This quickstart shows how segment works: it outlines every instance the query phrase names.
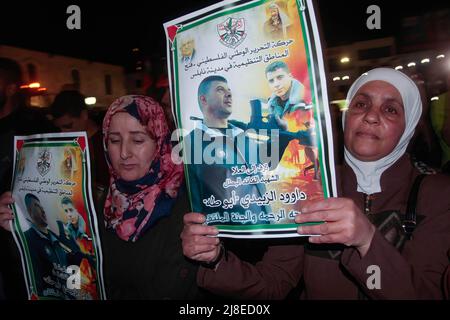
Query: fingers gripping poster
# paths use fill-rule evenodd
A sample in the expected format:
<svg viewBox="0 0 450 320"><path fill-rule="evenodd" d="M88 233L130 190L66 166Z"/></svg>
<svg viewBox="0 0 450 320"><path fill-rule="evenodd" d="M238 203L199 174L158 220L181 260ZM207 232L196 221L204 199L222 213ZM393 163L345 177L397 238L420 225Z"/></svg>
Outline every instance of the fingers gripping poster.
<svg viewBox="0 0 450 320"><path fill-rule="evenodd" d="M172 103L181 142L175 149L183 157L192 210L206 215L206 224L216 226L223 237L249 238L298 236L294 216L299 214L304 201L327 198L336 195L336 191L330 119L320 39L312 2L295 0L266 1L225 1L169 22L165 24Z"/></svg>
<svg viewBox="0 0 450 320"><path fill-rule="evenodd" d="M85 133L62 133L15 137L15 160L12 190L15 201L13 205L14 219L12 228L15 239L21 253L23 269L29 298L33 300L49 299L96 300L105 298L102 278L100 241L98 237L97 224L90 188L90 170L88 141Z"/></svg>

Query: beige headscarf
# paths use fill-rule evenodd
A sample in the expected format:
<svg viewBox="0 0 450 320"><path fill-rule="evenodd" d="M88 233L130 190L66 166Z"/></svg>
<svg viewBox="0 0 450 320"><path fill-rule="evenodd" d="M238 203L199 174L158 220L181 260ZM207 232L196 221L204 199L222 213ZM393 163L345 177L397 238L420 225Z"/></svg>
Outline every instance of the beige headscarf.
<svg viewBox="0 0 450 320"><path fill-rule="evenodd" d="M415 128L420 118L422 111L422 103L419 91L416 85L408 76L401 72L390 68L376 68L362 75L354 82L349 90L346 101L348 106L358 90L365 84L371 81L384 81L394 86L400 93L403 102L405 115L405 130L397 145L390 154L376 161L366 162L357 159L345 148L344 154L346 162L353 170L357 178L357 191L371 194L381 192L380 179L383 172L391 166L404 154L409 143L414 133ZM344 113L343 120L343 128L345 128L345 123L346 113Z"/></svg>

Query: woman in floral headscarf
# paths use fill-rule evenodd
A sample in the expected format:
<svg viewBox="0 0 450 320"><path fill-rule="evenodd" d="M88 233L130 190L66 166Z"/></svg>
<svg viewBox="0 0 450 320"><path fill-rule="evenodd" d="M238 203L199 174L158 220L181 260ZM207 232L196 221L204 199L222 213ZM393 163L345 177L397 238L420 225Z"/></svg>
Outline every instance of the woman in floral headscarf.
<svg viewBox="0 0 450 320"><path fill-rule="evenodd" d="M105 231L102 227L102 242L104 257L105 280L108 299L191 299L196 297L197 293L195 282L196 266L183 258L179 236L182 228L183 215L189 208L186 196L181 187L183 182L183 167L172 162L171 153L170 134L162 109L153 99L143 96L125 96L114 101L106 113L103 124L104 145L105 153L110 172L110 187L104 206Z"/></svg>

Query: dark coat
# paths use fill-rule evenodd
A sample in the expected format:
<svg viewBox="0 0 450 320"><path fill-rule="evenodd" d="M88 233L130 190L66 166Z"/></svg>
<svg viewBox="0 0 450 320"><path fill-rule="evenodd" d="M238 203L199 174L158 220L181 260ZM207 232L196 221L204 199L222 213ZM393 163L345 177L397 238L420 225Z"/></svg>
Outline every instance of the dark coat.
<svg viewBox="0 0 450 320"><path fill-rule="evenodd" d="M216 271L200 268L198 276L199 285L215 293L242 298L283 299L302 277L304 282L303 299L356 299L360 298L379 299L443 299L442 277L448 264L447 252L450 246L450 177L441 175L433 175L425 178L421 186L417 201L418 223L412 238L406 242L401 252L388 241L380 230L376 231L367 254L362 259L355 248L339 246L323 245L313 247L307 244L284 246L270 246L262 260L255 265L241 261L232 252L228 252L228 258L221 261ZM381 178L381 192L374 195L371 211L375 214L391 211L405 212L408 196L415 177L420 173L411 164L409 157L405 155L390 168L384 172ZM364 208L364 194L356 191L356 177L351 169L346 164L341 171L341 183L340 196L351 198L360 209ZM381 273L381 288L370 290L366 283L371 274L367 270L374 265L379 266Z"/></svg>
<svg viewBox="0 0 450 320"><path fill-rule="evenodd" d="M14 152L13 144L15 135L29 135L43 133L56 132L56 128L38 111L22 106L6 117L0 119L0 195L11 189L11 182L13 166ZM0 296L2 296L2 290L6 299L25 299L27 295L22 273L21 260L20 255L11 233L0 228L0 275L3 279L3 284L0 283Z"/></svg>
<svg viewBox="0 0 450 320"><path fill-rule="evenodd" d="M183 255L180 236L183 226L183 215L190 210L185 190L179 197L174 206L170 215L161 219L150 229L135 242L127 242L122 240L112 232L105 230L102 210L97 210L103 253L103 268L107 299L140 299L163 300L190 300L202 297L196 283L197 264L188 260Z"/></svg>

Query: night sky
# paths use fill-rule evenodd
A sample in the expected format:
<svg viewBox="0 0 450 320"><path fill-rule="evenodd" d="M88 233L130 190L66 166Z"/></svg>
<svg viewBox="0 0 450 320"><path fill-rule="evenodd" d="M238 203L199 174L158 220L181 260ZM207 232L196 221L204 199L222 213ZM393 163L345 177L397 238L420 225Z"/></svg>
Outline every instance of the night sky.
<svg viewBox="0 0 450 320"><path fill-rule="evenodd" d="M130 58L131 48L140 47L144 53L154 56L165 56L165 39L162 23L217 2L212 0L184 0L162 1L162 7L157 7L154 1L141 1L128 0L119 2L113 1L74 1L70 2L60 1L36 1L32 2L14 1L2 2L0 14L0 44L11 45L98 61L125 64ZM415 2L409 1L353 0L347 1L317 0L326 44L330 46L345 44L353 41L370 39L394 35L398 32L402 17L423 13L432 9L450 7L450 1L425 1ZM367 30L366 25L366 8L372 4L377 4L381 7L382 30ZM67 30L66 25L67 15L66 8L71 4L78 4L81 9L81 30Z"/></svg>

